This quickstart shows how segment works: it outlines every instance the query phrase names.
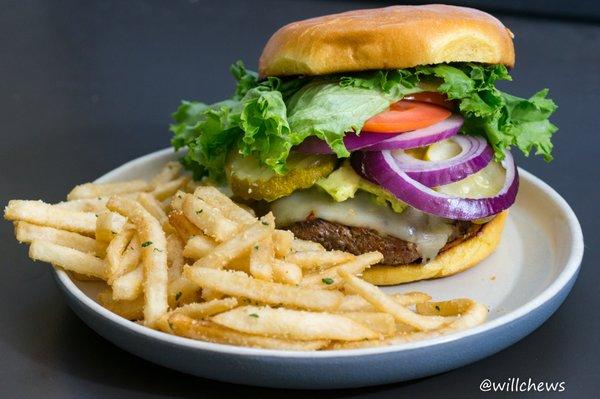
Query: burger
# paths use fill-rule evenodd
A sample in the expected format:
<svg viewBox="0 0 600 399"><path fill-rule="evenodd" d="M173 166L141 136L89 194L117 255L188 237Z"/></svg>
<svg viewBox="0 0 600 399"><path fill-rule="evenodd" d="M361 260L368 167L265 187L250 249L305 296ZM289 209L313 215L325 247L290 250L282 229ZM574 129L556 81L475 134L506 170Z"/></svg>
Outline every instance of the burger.
<svg viewBox="0 0 600 399"><path fill-rule="evenodd" d="M280 28L268 41L259 60L259 73L251 72L239 61L230 68L238 84L231 98L210 105L185 100L174 114L172 146L187 149L181 161L198 179L227 187L232 196L254 208L258 213L273 212L279 228L289 228L298 238L317 242L328 250L342 250L357 254L380 250L384 261L366 271L363 278L381 286L446 276L466 270L491 254L499 242L509 207L514 203L520 182L511 149L515 148L527 155L533 152L548 161L552 159L551 136L557 129L548 119L557 107L544 89L525 99L498 90L496 82L511 79L509 72L515 61L512 33L495 17L474 9L443 5L423 5L352 11L295 22Z"/></svg>

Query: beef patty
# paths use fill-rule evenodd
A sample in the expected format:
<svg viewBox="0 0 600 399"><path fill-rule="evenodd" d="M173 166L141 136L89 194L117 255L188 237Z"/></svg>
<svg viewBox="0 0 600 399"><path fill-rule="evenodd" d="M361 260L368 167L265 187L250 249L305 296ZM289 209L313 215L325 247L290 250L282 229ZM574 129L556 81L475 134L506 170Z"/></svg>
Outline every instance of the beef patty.
<svg viewBox="0 0 600 399"><path fill-rule="evenodd" d="M327 250L339 250L349 252L358 255L372 251L380 251L384 257L382 263L390 265L399 265L412 263L421 260L421 256L415 244L393 236L383 235L372 229L361 227L349 226L316 218L304 220L285 227L293 232L295 236L301 239L317 242L324 246ZM448 249L477 234L483 225L465 221L455 221L452 225L453 231L446 244L440 252Z"/></svg>

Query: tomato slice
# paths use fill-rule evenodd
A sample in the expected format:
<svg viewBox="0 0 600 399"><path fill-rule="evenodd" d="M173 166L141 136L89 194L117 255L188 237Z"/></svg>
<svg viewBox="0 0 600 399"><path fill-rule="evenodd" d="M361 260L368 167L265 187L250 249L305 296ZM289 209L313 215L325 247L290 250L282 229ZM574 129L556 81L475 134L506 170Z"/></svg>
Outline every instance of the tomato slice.
<svg viewBox="0 0 600 399"><path fill-rule="evenodd" d="M453 112L443 107L425 102L402 100L392 104L388 110L372 117L365 122L362 131L374 133L398 133L411 131L429 126L447 119Z"/></svg>
<svg viewBox="0 0 600 399"><path fill-rule="evenodd" d="M429 103L441 106L453 110L455 107L454 101L449 100L444 94L437 92L419 92L421 93L416 93L403 97L403 100L417 101Z"/></svg>

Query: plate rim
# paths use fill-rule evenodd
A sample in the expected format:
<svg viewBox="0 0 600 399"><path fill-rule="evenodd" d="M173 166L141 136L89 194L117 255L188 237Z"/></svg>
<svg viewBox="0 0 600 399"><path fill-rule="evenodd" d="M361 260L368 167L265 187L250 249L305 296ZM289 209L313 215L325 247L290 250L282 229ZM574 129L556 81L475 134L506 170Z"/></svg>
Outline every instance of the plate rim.
<svg viewBox="0 0 600 399"><path fill-rule="evenodd" d="M557 203L566 216L568 229L572 238L569 257L564 268L549 286L540 293L521 306L491 321L469 329L438 337L413 342L377 347L328 351L295 351L242 347L196 340L164 333L144 326L123 318L103 307L85 294L82 290L78 288L65 271L53 268L56 279L70 295L91 311L113 323L132 332L166 344L181 346L194 350L200 350L249 357L272 357L326 359L347 357L379 355L416 350L442 345L474 336L484 334L522 318L538 309L558 295L578 273L583 256L584 248L583 233L579 222L574 212L565 199L555 190L541 179L519 167L520 177L526 179ZM175 153L172 148L166 148L142 156L127 162L103 175L94 181L100 182L108 180L122 171L151 160Z"/></svg>

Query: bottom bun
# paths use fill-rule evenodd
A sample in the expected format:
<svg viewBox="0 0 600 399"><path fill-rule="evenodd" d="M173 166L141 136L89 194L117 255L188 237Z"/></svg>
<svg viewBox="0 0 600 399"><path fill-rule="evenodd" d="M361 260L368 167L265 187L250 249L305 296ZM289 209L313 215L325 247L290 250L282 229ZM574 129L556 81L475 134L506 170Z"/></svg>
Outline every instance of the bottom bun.
<svg viewBox="0 0 600 399"><path fill-rule="evenodd" d="M474 266L494 252L500 240L508 210L499 214L489 222L485 224L475 236L441 253L435 258L426 264L416 263L405 265L377 265L364 271L363 278L370 283L377 285L394 285L427 279L444 277L458 273Z"/></svg>

